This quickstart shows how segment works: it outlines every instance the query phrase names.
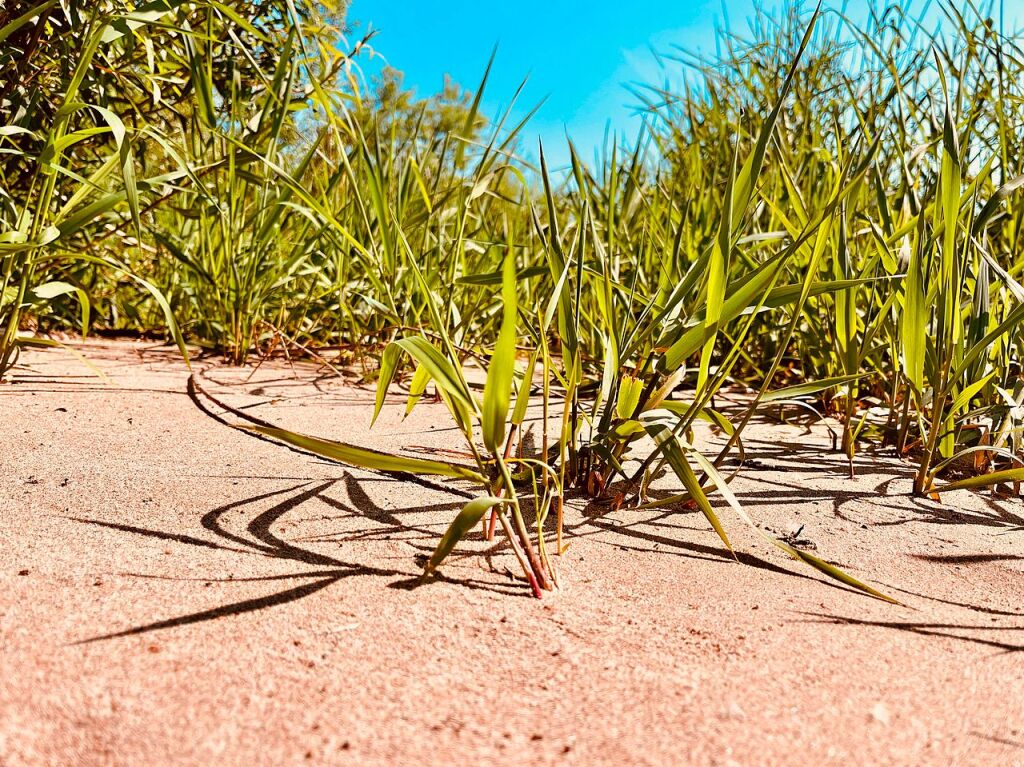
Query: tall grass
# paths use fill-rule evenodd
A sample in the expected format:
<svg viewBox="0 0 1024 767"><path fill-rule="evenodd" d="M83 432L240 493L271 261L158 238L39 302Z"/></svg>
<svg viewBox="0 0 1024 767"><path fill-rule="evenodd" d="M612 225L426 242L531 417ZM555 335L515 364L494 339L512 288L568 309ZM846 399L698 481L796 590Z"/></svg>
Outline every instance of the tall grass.
<svg viewBox="0 0 1024 767"><path fill-rule="evenodd" d="M3 192L0 207L0 377L8 370L22 345L41 342L19 333L27 315L44 318L54 300L72 294L81 305L82 332L87 331L91 312L88 286L96 288L96 268L105 282L96 293L110 295L107 286L127 278L146 291L184 352L184 345L165 293L153 283L165 281L151 257L178 227L160 212L174 206L186 216L205 205L204 234L218 230L237 249L220 263L241 285L225 300L236 312L225 310L201 330L227 350L250 309L244 298L254 270L236 263L255 249L249 265L263 257L259 247L247 243L253 230L263 231L272 224L250 210L260 195L279 201L278 183L238 188L253 149L241 152L237 145L252 134L261 138L255 149L271 152L295 100L288 88L299 78L304 89L320 94L320 80L335 82L341 55L330 46L310 50L307 43L324 28L332 4L281 2L191 2L156 0L139 5L112 0L84 3L47 0L0 9L0 145ZM216 193L205 188L203 177L213 177ZM184 149L168 137L185 134ZM263 202L263 208L277 212L283 205ZM224 321L231 329L223 335L217 330ZM137 294L120 305L130 306L139 300ZM219 245L203 244L205 256Z"/></svg>
<svg viewBox="0 0 1024 767"><path fill-rule="evenodd" d="M98 293L105 322L147 322L164 310L172 327L240 364L275 338L308 347L341 347L378 360L378 413L388 384L411 374L409 409L432 384L465 438L475 465L409 459L277 429L272 435L356 465L476 481L482 494L459 514L426 569L431 572L472 526L504 530L536 594L558 582L554 558L563 550L563 499L576 492L619 506L691 504L732 549L714 492L743 521L759 529L728 488L743 461L743 430L760 409L793 403L841 423L838 445L851 466L864 444L890 447L915 466L915 495L1016 482L1023 478L1020 332L1024 309L1020 256L1024 51L982 11L943 5L944 31L933 32L903 4L880 6L858 25L828 7L810 12L797 5L754 17L748 38L724 31L711 61L677 50L666 58L686 73L684 89L641 89L651 128L632 145L608 144L597 163L585 163L570 143L568 173L550 172L543 149L530 146L515 107L488 121L480 111L488 74L471 94L452 87L439 99L416 100L390 78L368 87L352 64L365 40L350 47L316 7L162 2L44 22L62 6L44 2L23 17L1 20L0 43L36 51L78 62L69 74L53 75L47 102L4 112L5 235L0 374L29 337L18 333L24 315L68 319L71 296L83 326ZM788 554L850 585L882 595L806 551L770 539ZM528 451L521 430L530 403L544 414L540 449ZM753 390L738 413L716 408L719 392L741 384ZM698 420L723 432L727 443L714 454L694 437ZM678 492L656 500L648 487L666 469L678 480ZM151 291L140 300L111 277L128 274ZM475 366L486 381L481 397L469 383ZM553 516L554 541L545 538L545 521ZM72 35L89 43L71 52Z"/></svg>

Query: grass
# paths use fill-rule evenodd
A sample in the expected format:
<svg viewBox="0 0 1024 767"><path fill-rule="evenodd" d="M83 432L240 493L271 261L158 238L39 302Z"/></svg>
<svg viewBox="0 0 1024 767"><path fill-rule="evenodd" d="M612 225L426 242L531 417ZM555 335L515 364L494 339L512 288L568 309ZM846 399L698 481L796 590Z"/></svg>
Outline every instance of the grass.
<svg viewBox="0 0 1024 767"><path fill-rule="evenodd" d="M853 466L864 446L890 448L915 466L914 494L922 496L1023 480L1020 340L1024 309L1020 254L1024 51L990 21L991 9L943 7L946 33L932 33L903 5L880 6L860 28L832 8L791 7L754 17L749 39L722 32L717 59L705 61L680 50L670 55L688 75L683 91L637 90L650 113L649 130L632 145L609 144L595 163L584 162L571 144L568 173L550 171L542 148L527 145L513 106L489 121L479 111L488 76L469 94L453 86L434 99L415 100L392 75L367 85L356 67L361 46L341 36L338 11L315 4L156 1L131 9L112 2L83 13L47 1L0 17L1 69L10 85L2 114L0 376L9 370L22 346L48 341L22 331L27 324L167 328L181 346L189 338L239 364L278 345L369 360L379 383L375 419L394 380L410 375L409 411L432 385L465 439L474 464L409 459L278 429L265 433L343 462L382 471L424 473L477 484L481 494L457 515L425 569L428 575L478 523L489 538L502 528L535 595L557 585L565 498L578 493L622 506L691 504L731 551L732 543L713 496L765 536L728 489L734 466L743 460L743 430L760 409L790 402L841 425L837 447ZM826 575L883 599L889 598L817 557L768 536L773 544ZM543 414L542 446L527 450L521 428L531 404ZM720 393L740 386L753 391L739 415L715 408ZM699 420L726 435L726 445L713 455L695 436ZM649 483L667 470L679 485L669 499L652 500ZM475 366L484 380L482 396L469 382Z"/></svg>

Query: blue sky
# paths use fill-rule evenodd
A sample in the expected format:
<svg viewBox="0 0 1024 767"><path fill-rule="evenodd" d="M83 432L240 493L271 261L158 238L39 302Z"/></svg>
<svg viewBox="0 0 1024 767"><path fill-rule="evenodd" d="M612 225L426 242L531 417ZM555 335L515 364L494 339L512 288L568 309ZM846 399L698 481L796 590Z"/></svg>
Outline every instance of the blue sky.
<svg viewBox="0 0 1024 767"><path fill-rule="evenodd" d="M557 162L567 159L564 138L566 131L588 156L600 145L607 126L619 132L635 134L640 124L633 108L636 102L625 86L631 83L663 83L667 77L678 81L679 64L660 63L651 50L663 52L674 46L711 53L714 49L714 29L727 17L732 29L743 32L756 0L649 0L629 4L621 0L488 2L461 0L352 0L347 19L356 38L370 29L379 30L371 45L380 57L363 61L364 72L374 72L384 61L405 74L405 84L424 96L442 89L445 73L467 88L476 88L494 45L499 46L483 108L492 115L505 106L524 77L530 76L516 111L520 115L545 97L546 101L524 134L533 146L538 135L544 139L546 153ZM1024 0L1005 0L1005 20L1009 28L1021 16ZM863 11L865 0L848 0L852 15ZM764 0L761 4L769 9L779 4ZM917 0L912 7L921 8L925 0ZM843 0L835 0L830 6L841 7Z"/></svg>

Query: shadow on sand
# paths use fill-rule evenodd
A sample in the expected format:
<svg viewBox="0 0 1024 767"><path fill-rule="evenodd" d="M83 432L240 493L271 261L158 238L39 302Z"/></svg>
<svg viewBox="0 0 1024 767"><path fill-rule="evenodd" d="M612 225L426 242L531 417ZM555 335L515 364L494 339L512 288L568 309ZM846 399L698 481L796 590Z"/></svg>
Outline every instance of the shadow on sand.
<svg viewBox="0 0 1024 767"><path fill-rule="evenodd" d="M81 644L192 624L260 610L292 602L312 595L346 578L364 576L390 579L389 587L404 589L415 587L422 580L413 572L345 561L299 544L304 543L339 543L374 538L391 540L398 537L421 551L421 558L428 556L441 533L441 529L403 521L406 516L458 509L462 503L454 501L390 511L376 504L354 476L346 472L341 478L300 484L260 494L217 507L203 514L198 523L211 538L75 516L72 521L132 535L149 537L182 545L285 560L309 567L296 572L251 578L214 579L210 578L189 579L128 573L132 577L177 580L185 582L235 582L239 583L301 581L307 582L261 597L248 599L209 609L94 636L75 643ZM342 517L370 522L366 527L347 525L344 532L287 541L274 532L274 528L288 513L304 508L312 501L318 501ZM432 579L507 595L528 594L513 584L505 585L435 574ZM244 513L244 534L227 526L225 518L230 512L235 520L238 512ZM341 483L348 492L348 504L327 495L328 490ZM251 510L269 499L275 502L265 510ZM504 544L498 544L484 554L490 556L504 548ZM311 519L319 521L331 519L321 515Z"/></svg>

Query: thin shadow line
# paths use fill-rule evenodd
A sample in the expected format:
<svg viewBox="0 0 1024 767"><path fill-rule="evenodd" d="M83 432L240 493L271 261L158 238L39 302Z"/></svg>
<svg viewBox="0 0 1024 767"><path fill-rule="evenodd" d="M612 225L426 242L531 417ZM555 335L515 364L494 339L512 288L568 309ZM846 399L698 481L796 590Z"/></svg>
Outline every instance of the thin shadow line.
<svg viewBox="0 0 1024 767"><path fill-rule="evenodd" d="M178 617L147 624L122 631L105 634L74 642L73 645L81 645L103 640L118 638L207 621L222 617L237 615L287 603L309 596L335 583L345 576L332 576L305 585L267 596L242 601ZM358 569L346 575L359 573Z"/></svg>
<svg viewBox="0 0 1024 767"><path fill-rule="evenodd" d="M1024 631L1024 627L989 626L979 625L965 625L949 623L934 623L873 621L820 613L805 613L811 620L809 622L866 627L888 628L924 636L951 639L987 646L1000 650L1004 653L1024 652L1024 644L1019 644L952 633L954 631Z"/></svg>
<svg viewBox="0 0 1024 767"><path fill-rule="evenodd" d="M94 525L112 529L185 544L245 554L255 554L260 552L253 551L251 547L246 549L230 547L191 536L181 534L169 533L163 531L92 519L75 517L67 517L67 519L81 523Z"/></svg>

